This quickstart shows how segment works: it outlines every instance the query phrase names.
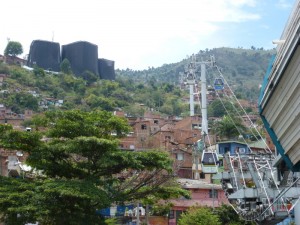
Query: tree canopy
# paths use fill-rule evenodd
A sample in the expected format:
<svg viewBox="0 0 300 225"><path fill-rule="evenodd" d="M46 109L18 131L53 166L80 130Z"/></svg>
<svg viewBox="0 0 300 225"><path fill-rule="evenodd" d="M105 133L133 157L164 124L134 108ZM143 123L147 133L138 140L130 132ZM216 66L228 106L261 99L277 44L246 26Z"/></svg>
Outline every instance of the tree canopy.
<svg viewBox="0 0 300 225"><path fill-rule="evenodd" d="M96 213L97 210L108 207L112 204L120 204L138 199L153 198L165 199L186 194L186 192L176 187L165 185L172 177L172 165L171 161L166 153L155 150L144 152L123 151L118 148L118 138L124 136L130 129L125 120L115 116L108 112L102 111L83 112L75 110L69 111L51 111L40 117L35 129L30 132L13 130L10 125L0 125L0 147L23 151L29 154L26 163L40 173L31 173L30 178L18 179L10 177L1 177L0 198L0 218L8 225L16 225L38 221L40 225L81 224L102 224L101 219Z"/></svg>
<svg viewBox="0 0 300 225"><path fill-rule="evenodd" d="M20 42L13 41L9 41L4 51L4 55L7 56L12 56L14 57L23 53L23 48Z"/></svg>
<svg viewBox="0 0 300 225"><path fill-rule="evenodd" d="M215 101L208 105L208 115L212 117L221 117L227 114L226 110L229 111L233 111L233 107L231 103L228 101L215 100Z"/></svg>
<svg viewBox="0 0 300 225"><path fill-rule="evenodd" d="M207 224L221 225L221 223L219 218L215 213L214 215L212 211L210 208L206 207L199 207L201 208L191 207L186 213L182 214L179 220L178 225L209 225Z"/></svg>
<svg viewBox="0 0 300 225"><path fill-rule="evenodd" d="M232 117L227 115L224 115L221 121L216 121L213 127L213 129L214 133L220 137L220 139L224 140L233 139L237 139L239 135L243 134L246 128L245 127L242 122L240 118L236 117Z"/></svg>
<svg viewBox="0 0 300 225"><path fill-rule="evenodd" d="M222 205L213 209L214 208L204 207L197 207L195 206L190 208L186 213L182 214L179 220L179 225L206 225L210 224L217 225L242 225L240 224L247 225L254 225L255 223L256 222L247 221L243 220L234 210L230 205L228 205L222 204Z"/></svg>
<svg viewBox="0 0 300 225"><path fill-rule="evenodd" d="M69 60L66 58L61 62L60 67L60 68L63 73L70 74L72 73L71 66Z"/></svg>

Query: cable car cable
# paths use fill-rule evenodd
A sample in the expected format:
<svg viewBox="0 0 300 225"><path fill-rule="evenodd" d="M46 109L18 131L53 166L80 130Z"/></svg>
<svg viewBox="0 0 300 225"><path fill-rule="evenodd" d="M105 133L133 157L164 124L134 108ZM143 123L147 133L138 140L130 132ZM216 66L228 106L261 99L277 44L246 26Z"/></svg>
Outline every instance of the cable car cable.
<svg viewBox="0 0 300 225"><path fill-rule="evenodd" d="M218 72L219 72L221 78L223 78L223 80L234 97L234 98L237 102L241 108L251 124L251 125L256 131L259 135L261 139L264 143L267 148L268 151L273 154L269 147L268 146L264 139L260 134L259 132L254 125L252 121L246 112L241 104L238 100L234 93L230 87L228 83L224 77L221 71L220 72L220 68L216 65L215 67L216 67Z"/></svg>

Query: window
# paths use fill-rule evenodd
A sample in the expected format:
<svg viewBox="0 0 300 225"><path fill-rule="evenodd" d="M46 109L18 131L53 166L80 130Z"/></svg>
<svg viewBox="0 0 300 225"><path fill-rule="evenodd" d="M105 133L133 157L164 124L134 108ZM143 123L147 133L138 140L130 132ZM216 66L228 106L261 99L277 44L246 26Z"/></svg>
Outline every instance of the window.
<svg viewBox="0 0 300 225"><path fill-rule="evenodd" d="M134 135L134 132L130 132L126 135L128 136L129 136L129 137Z"/></svg>
<svg viewBox="0 0 300 225"><path fill-rule="evenodd" d="M142 124L141 127L142 130L146 130L147 129L147 125L146 124Z"/></svg>
<svg viewBox="0 0 300 225"><path fill-rule="evenodd" d="M154 124L159 124L159 121L158 120L154 120Z"/></svg>
<svg viewBox="0 0 300 225"><path fill-rule="evenodd" d="M176 159L182 161L184 158L184 154L182 153L176 153Z"/></svg>
<svg viewBox="0 0 300 225"><path fill-rule="evenodd" d="M229 153L229 147L225 147L224 150L225 155L228 151Z"/></svg>
<svg viewBox="0 0 300 225"><path fill-rule="evenodd" d="M223 167L223 159L220 159L219 162L219 167Z"/></svg>
<svg viewBox="0 0 300 225"><path fill-rule="evenodd" d="M245 148L239 148L239 153L244 154L246 152Z"/></svg>
<svg viewBox="0 0 300 225"><path fill-rule="evenodd" d="M201 129L201 125L199 124L192 124L192 129L196 129L199 130Z"/></svg>
<svg viewBox="0 0 300 225"><path fill-rule="evenodd" d="M218 194L217 190L213 189L215 190L209 190L209 198L218 198Z"/></svg>
<svg viewBox="0 0 300 225"><path fill-rule="evenodd" d="M238 168L238 162L235 160L233 163L233 167L236 168Z"/></svg>
<svg viewBox="0 0 300 225"><path fill-rule="evenodd" d="M174 210L170 210L169 215L169 219L173 219L175 215L174 214Z"/></svg>
<svg viewBox="0 0 300 225"><path fill-rule="evenodd" d="M165 136L165 140L171 140L171 136Z"/></svg>
<svg viewBox="0 0 300 225"><path fill-rule="evenodd" d="M178 219L179 221L181 214L185 211L180 210L176 210L175 213L176 211L176 224L178 224Z"/></svg>
<svg viewBox="0 0 300 225"><path fill-rule="evenodd" d="M200 174L200 179L205 179L205 175L202 171Z"/></svg>

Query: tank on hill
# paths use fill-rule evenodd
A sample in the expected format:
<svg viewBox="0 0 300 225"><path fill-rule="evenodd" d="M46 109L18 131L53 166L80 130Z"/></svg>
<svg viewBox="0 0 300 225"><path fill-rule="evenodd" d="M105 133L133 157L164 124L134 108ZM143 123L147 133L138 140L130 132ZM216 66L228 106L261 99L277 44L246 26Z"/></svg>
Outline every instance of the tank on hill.
<svg viewBox="0 0 300 225"><path fill-rule="evenodd" d="M84 41L79 41L64 45L62 47L62 60L67 59L69 60L71 67L73 73L78 76L81 76L83 72L87 70L95 74L95 75L99 75L98 72L98 65L97 61L98 57L98 46L94 44Z"/></svg>
<svg viewBox="0 0 300 225"><path fill-rule="evenodd" d="M58 72L60 71L60 44L56 42L47 41L41 40L33 40L30 47L30 50L27 63L27 66L32 67L37 66L46 70L48 70Z"/></svg>
<svg viewBox="0 0 300 225"><path fill-rule="evenodd" d="M115 80L115 76L114 61L101 58L102 59L98 59L98 70L100 78L101 79L111 80Z"/></svg>

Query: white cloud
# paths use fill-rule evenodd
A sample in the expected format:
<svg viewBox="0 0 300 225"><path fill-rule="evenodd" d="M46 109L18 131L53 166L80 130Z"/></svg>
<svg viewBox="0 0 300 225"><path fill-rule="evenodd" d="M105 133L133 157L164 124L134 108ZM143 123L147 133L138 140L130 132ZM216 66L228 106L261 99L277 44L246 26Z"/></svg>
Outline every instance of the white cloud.
<svg viewBox="0 0 300 225"><path fill-rule="evenodd" d="M290 1L284 0L279 0L276 4L277 7L283 9L288 9L292 7L292 5Z"/></svg>
<svg viewBox="0 0 300 225"><path fill-rule="evenodd" d="M178 58L180 50L182 55L190 54L191 48L198 52L200 43L205 43L208 47L213 43L208 43L212 36L221 29L224 29L224 23L239 23L258 20L261 18L259 14L251 12L247 8L254 8L258 2L254 0L152 0L104 0L66 1L53 0L49 1L29 0L25 1L3 1L0 11L2 18L10 18L9 22L2 24L0 39L0 50L5 48L7 37L22 43L26 52L28 52L31 41L35 39L52 40L54 32L54 41L65 44L80 40L86 40L98 45L99 49L99 57L115 60L117 67L126 68L146 68L150 66L157 66L174 60L175 54ZM151 65L148 63L156 63Z"/></svg>
<svg viewBox="0 0 300 225"><path fill-rule="evenodd" d="M244 6L255 7L257 4L256 0L228 0L229 3L236 6Z"/></svg>

